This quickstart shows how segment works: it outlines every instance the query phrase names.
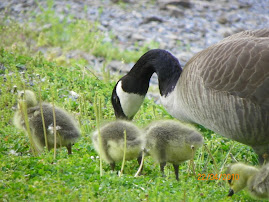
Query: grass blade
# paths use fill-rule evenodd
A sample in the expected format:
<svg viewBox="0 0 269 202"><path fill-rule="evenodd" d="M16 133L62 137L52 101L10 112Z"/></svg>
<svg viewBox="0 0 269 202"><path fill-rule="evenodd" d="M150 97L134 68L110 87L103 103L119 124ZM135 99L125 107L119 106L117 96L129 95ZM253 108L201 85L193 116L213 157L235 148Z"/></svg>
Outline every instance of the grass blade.
<svg viewBox="0 0 269 202"><path fill-rule="evenodd" d="M120 178L123 173L125 162L126 155L127 143L126 130L124 130L124 148L123 159L120 174L119 172L119 176Z"/></svg>

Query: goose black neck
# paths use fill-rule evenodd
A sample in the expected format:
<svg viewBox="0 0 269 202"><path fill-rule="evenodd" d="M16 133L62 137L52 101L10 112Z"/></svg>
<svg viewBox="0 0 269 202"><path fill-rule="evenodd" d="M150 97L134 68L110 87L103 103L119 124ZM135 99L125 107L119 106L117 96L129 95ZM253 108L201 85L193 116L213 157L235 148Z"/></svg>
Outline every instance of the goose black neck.
<svg viewBox="0 0 269 202"><path fill-rule="evenodd" d="M159 49L153 49L144 54L137 62L127 75L148 84L147 85L147 89L142 89L145 91L144 94L147 92L150 78L155 71L158 76L159 88L161 96L167 96L174 89L182 71L181 67L178 60L170 53L167 51Z"/></svg>

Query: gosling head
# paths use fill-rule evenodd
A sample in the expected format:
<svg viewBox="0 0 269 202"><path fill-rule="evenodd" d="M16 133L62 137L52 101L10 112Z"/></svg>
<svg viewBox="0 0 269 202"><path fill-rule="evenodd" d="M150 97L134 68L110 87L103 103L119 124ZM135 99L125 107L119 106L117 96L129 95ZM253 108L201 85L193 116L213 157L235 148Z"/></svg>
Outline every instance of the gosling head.
<svg viewBox="0 0 269 202"><path fill-rule="evenodd" d="M24 90L26 91L19 91L18 94L18 102L20 106L20 103L24 102L26 104L27 108L33 107L37 105L38 104L35 93L33 91L29 90Z"/></svg>
<svg viewBox="0 0 269 202"><path fill-rule="evenodd" d="M229 165L226 172L226 175L228 179L228 183L230 187L229 191L228 196L231 196L240 191L246 187L247 187L248 182L258 171L258 169L254 167L250 166L240 163L234 163L236 164ZM235 176L236 175L240 176L237 178L231 176ZM231 178L228 178L228 174L230 174Z"/></svg>

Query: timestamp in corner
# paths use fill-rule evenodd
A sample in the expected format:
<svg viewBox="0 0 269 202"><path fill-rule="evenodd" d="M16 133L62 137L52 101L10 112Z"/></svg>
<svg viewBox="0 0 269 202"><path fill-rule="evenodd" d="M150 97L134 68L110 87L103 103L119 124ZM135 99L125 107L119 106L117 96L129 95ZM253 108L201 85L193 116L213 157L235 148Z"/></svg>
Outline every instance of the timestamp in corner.
<svg viewBox="0 0 269 202"><path fill-rule="evenodd" d="M209 180L239 180L239 174L198 174L198 178L196 179L204 181Z"/></svg>

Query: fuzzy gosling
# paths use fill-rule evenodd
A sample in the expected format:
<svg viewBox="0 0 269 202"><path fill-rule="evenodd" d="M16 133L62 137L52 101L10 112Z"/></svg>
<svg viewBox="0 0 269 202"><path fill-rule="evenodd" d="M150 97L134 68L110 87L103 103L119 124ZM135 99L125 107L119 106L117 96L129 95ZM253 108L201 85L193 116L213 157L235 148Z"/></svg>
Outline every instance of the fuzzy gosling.
<svg viewBox="0 0 269 202"><path fill-rule="evenodd" d="M34 92L29 90L25 90L25 95L23 90L19 92L18 109L14 116L13 122L16 127L23 130L27 133L25 121L25 117L22 108L24 102L27 108L27 113L30 131L33 139L34 145L38 153L42 152L46 146L41 111L40 104L38 103ZM65 146L68 150L68 154L72 154L72 146L77 140L80 136L80 131L78 125L73 117L68 113L64 110L58 107L55 107L56 127L56 134L57 132L56 143L57 147ZM46 131L48 147L49 150L53 148L54 146L53 118L53 106L48 103L41 103Z"/></svg>
<svg viewBox="0 0 269 202"><path fill-rule="evenodd" d="M234 194L247 187L248 191L253 198L262 199L269 199L269 163L268 163L261 168L259 169L252 166L246 165L242 163L236 163L229 166L226 173L229 174L237 174L239 175L239 179L229 179L228 182L230 186L230 188L228 196L232 196Z"/></svg>
<svg viewBox="0 0 269 202"><path fill-rule="evenodd" d="M98 130L94 132L92 138L95 149L100 156L101 153L101 156L105 162L110 164L111 169L114 170L115 168L115 163L119 162L123 160L124 150L124 131L126 131L126 153L125 160L131 160L137 158L139 165L141 162L141 157L142 151L144 147L144 140L143 135L140 129L130 122L121 120L117 120L109 123L100 128L101 144L99 142Z"/></svg>
<svg viewBox="0 0 269 202"><path fill-rule="evenodd" d="M164 177L164 168L167 162L171 162L173 165L177 181L179 179L178 174L179 168L179 164L185 161L192 159L196 150L203 145L203 138L199 132L194 129L190 128L183 124L178 121L168 120L162 120L151 123L146 129L146 149L151 156L156 161L160 164L160 169Z"/></svg>

